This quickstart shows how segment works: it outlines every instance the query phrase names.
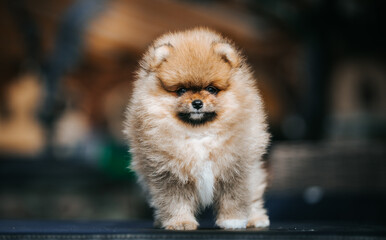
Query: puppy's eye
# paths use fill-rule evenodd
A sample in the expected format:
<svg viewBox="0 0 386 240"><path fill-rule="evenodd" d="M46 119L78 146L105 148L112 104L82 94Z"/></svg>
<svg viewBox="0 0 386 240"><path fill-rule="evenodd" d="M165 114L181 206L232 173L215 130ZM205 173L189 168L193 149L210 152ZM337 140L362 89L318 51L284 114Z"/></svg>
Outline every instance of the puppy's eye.
<svg viewBox="0 0 386 240"><path fill-rule="evenodd" d="M186 88L179 88L176 92L178 96L181 96L188 91L187 90Z"/></svg>
<svg viewBox="0 0 386 240"><path fill-rule="evenodd" d="M217 94L219 90L216 88L212 86L209 86L205 88L205 90L212 94Z"/></svg>

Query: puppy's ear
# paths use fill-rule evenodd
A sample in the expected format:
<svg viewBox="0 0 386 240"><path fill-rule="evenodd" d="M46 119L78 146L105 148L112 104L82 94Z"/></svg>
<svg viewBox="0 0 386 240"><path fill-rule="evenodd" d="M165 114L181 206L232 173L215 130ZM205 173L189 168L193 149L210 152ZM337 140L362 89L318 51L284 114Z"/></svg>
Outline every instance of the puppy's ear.
<svg viewBox="0 0 386 240"><path fill-rule="evenodd" d="M228 43L220 42L216 42L218 43L214 43L213 48L214 52L219 55L223 60L231 65L231 67L233 67L235 68L239 66L241 62L241 58L240 57L234 48Z"/></svg>
<svg viewBox="0 0 386 240"><path fill-rule="evenodd" d="M165 44L158 46L154 47L154 49L151 63L150 67L152 68L156 68L160 66L162 62L164 62L170 54L171 51L173 47L171 44Z"/></svg>

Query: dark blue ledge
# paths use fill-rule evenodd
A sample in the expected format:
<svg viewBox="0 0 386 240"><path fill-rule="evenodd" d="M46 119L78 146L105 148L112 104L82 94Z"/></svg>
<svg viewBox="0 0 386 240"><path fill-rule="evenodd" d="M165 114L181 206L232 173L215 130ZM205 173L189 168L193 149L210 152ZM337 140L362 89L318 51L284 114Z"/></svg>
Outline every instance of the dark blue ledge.
<svg viewBox="0 0 386 240"><path fill-rule="evenodd" d="M259 230L254 229L240 230L223 230L216 228L210 228L205 225L196 231L170 231L158 229L154 229L151 222L131 221L34 221L12 220L0 220L0 239L102 239L196 239L301 239L386 239L386 226L366 224L332 223L273 223L269 229Z"/></svg>

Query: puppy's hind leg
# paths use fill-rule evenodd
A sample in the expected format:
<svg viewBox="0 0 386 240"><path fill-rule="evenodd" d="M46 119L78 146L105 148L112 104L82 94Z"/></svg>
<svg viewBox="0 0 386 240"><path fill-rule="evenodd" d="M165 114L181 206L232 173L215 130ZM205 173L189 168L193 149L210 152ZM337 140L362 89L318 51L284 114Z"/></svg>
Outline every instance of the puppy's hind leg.
<svg viewBox="0 0 386 240"><path fill-rule="evenodd" d="M251 198L250 215L249 213L247 228L264 228L269 226L270 222L266 211L264 208L263 196L266 186L266 173L257 163L251 176L251 182L249 186L250 188Z"/></svg>
<svg viewBox="0 0 386 240"><path fill-rule="evenodd" d="M198 228L198 223L195 218L195 213L197 210L197 200L195 195L193 183L185 183L179 182L175 179L168 179L171 181L165 181L164 183L160 183L157 190L157 193L153 195L153 205L156 209L155 216L156 223L161 227L170 230L194 230Z"/></svg>
<svg viewBox="0 0 386 240"><path fill-rule="evenodd" d="M176 202L171 205L169 211L169 216L165 218L162 224L162 227L168 230L196 230L198 226L198 222L196 221L192 207L189 203L180 202L178 203Z"/></svg>
<svg viewBox="0 0 386 240"><path fill-rule="evenodd" d="M269 226L270 224L270 222L267 214L265 209L263 207L263 203L262 199L259 199L252 203L251 208L250 214L248 220L247 227L250 228L265 228Z"/></svg>
<svg viewBox="0 0 386 240"><path fill-rule="evenodd" d="M217 216L216 225L222 228L227 229L242 229L246 228L247 223L248 211L248 205L247 190L243 184L234 183L230 182L220 182L217 189L218 189L216 198Z"/></svg>

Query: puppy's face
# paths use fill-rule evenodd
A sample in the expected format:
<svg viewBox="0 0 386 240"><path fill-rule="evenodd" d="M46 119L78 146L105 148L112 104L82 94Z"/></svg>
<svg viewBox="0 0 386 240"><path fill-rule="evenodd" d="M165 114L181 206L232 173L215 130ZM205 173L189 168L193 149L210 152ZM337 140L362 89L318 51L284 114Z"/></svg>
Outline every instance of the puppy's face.
<svg viewBox="0 0 386 240"><path fill-rule="evenodd" d="M180 46L163 45L155 48L155 55L159 62L154 68L159 82L160 91L174 99L171 109L173 116L184 123L194 126L199 126L213 122L221 115L226 105L224 98L226 91L229 91L231 73L233 68L237 67L238 59L236 53L228 43L206 44L188 43Z"/></svg>
<svg viewBox="0 0 386 240"><path fill-rule="evenodd" d="M183 121L192 125L198 125L213 121L216 117L220 109L218 102L217 95L220 90L213 85L209 85L203 89L192 87L194 88L181 87L176 91L177 97L176 114L179 119Z"/></svg>

